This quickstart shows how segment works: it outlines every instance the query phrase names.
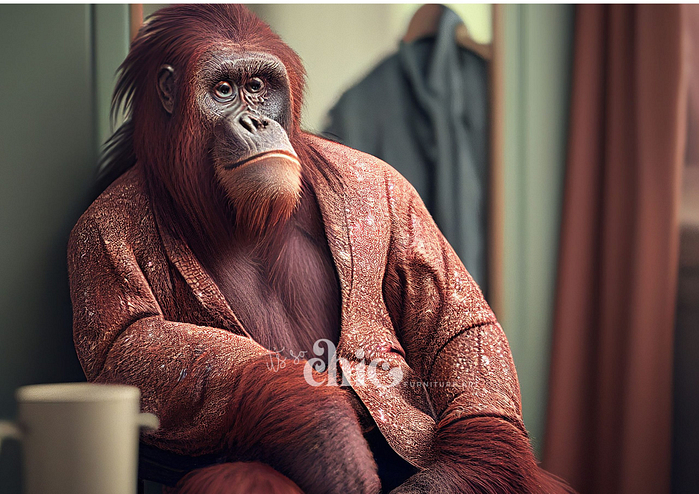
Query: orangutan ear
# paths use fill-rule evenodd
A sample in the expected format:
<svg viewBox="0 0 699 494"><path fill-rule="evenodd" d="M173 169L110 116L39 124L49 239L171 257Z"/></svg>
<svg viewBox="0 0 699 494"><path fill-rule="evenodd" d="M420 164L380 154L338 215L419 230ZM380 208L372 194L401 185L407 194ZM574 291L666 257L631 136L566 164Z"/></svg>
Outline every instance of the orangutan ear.
<svg viewBox="0 0 699 494"><path fill-rule="evenodd" d="M159 70L157 84L157 91L162 104L165 110L171 115L173 111L175 102L175 69L169 65L162 65Z"/></svg>

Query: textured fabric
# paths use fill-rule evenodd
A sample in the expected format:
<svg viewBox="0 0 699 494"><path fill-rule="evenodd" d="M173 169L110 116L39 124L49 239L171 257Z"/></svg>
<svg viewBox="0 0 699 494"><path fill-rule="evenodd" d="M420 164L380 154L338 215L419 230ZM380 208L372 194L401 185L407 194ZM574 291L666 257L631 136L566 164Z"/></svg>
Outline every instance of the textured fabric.
<svg viewBox="0 0 699 494"><path fill-rule="evenodd" d="M395 170L374 157L311 135L303 137L328 164L324 169L305 164L322 212L328 242L341 283L342 315L338 355L348 362L343 372L392 448L415 466L425 466L432 457L431 447L438 418L448 421L479 415L502 417L523 430L517 378L505 336L480 291L434 223L414 189ZM146 435L146 440L155 446L193 456L218 451L231 418L225 415L232 394L255 392L249 389L236 390L236 381L246 363L268 352L249 337L221 293L186 245L178 241L161 218L155 218L147 196L142 171L138 163L104 192L82 216L72 233L69 246L69 268L74 315L74 337L78 355L89 381L134 384L142 389L142 408L159 416L163 427ZM370 361L377 361L376 378L384 387L362 378ZM403 375L399 385L395 384L398 368Z"/></svg>
<svg viewBox="0 0 699 494"><path fill-rule="evenodd" d="M670 491L673 321L677 278L679 193L686 115L686 83L683 56L682 7L666 5L584 5L577 8L571 120L553 342L549 405L544 464L548 470L569 480L581 493L666 493Z"/></svg>
<svg viewBox="0 0 699 494"><path fill-rule="evenodd" d="M399 51L382 62L355 86L349 89L329 112L330 123L324 131L327 137L380 158L393 166L415 187L443 233L479 285L485 289L486 277L486 231L487 147L487 63L477 55L459 46L455 38L455 29L462 22L458 15L445 7L436 36L400 45Z"/></svg>

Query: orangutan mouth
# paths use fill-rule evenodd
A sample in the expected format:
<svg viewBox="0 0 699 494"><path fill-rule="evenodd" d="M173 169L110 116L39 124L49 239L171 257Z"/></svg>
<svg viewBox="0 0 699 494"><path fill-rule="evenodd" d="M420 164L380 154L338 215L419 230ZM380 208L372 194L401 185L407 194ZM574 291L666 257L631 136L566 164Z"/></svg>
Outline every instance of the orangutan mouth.
<svg viewBox="0 0 699 494"><path fill-rule="evenodd" d="M285 162L291 162L300 167L300 163L298 157L290 152L282 150L275 150L273 151L267 151L244 159L235 163L227 165L224 165L223 169L228 170L236 169L250 164L262 162L272 162L276 161Z"/></svg>

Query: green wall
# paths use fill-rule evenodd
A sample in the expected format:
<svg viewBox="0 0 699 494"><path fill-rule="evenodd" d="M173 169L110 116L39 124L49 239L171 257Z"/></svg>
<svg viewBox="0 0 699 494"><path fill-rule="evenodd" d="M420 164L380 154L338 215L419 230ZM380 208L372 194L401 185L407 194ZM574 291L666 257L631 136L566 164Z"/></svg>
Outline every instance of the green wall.
<svg viewBox="0 0 699 494"><path fill-rule="evenodd" d="M524 419L536 450L540 455L545 425L550 348L565 158L570 88L574 5L505 5L504 10L505 69L504 74L505 106L505 142L504 165L505 197L504 273L505 287L501 320L511 346L520 381Z"/></svg>
<svg viewBox="0 0 699 494"><path fill-rule="evenodd" d="M109 98L114 70L127 51L128 6L50 5L0 5L0 109L0 284L0 418L15 418L14 389L24 384L83 380L83 375L73 349L71 313L66 266L66 245L69 231L88 204L87 192L94 174L98 146L109 130L104 115L103 101ZM20 493L20 446L8 440L0 452L0 493ZM100 25L99 37L95 33L95 25ZM94 49L100 46L99 57Z"/></svg>

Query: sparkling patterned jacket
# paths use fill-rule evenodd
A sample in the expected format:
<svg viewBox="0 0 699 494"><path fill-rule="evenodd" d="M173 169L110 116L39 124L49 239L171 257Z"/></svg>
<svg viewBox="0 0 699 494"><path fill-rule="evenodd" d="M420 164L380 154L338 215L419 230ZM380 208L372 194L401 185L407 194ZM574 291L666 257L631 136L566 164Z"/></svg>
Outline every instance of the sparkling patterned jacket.
<svg viewBox="0 0 699 494"><path fill-rule="evenodd" d="M416 466L423 467L432 459L431 448L436 427L457 419L483 415L501 417L523 429L517 377L505 335L478 288L436 226L413 187L391 167L376 158L335 143L308 136L311 146L328 161L328 169L311 169L311 182L318 199L330 248L340 280L342 301L341 332L337 350L344 374L395 451ZM142 409L159 415L162 428L147 435L144 440L162 448L191 455L216 452L225 434L224 414L238 374L247 362L269 352L249 337L221 293L189 249L156 218L149 202L142 172L137 164L107 189L80 218L71 235L68 252L76 350L88 381L133 384L142 390Z"/></svg>

